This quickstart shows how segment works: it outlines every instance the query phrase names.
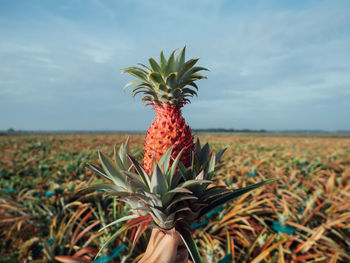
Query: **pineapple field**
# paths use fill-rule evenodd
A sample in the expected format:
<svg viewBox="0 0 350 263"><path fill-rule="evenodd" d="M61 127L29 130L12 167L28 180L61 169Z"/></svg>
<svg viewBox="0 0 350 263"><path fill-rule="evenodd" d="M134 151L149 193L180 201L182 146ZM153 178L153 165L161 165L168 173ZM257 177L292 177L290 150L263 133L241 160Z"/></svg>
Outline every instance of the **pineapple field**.
<svg viewBox="0 0 350 263"><path fill-rule="evenodd" d="M203 262L287 262L350 262L350 138L338 136L307 136L224 134L194 134L194 138L199 137L203 147L217 153L226 148L214 176L210 189L226 189L234 191L275 178L279 179L253 190L244 192L229 202L203 211L200 218L189 225L191 235ZM131 213L131 206L121 201L119 192L108 191L108 179L95 173L105 168L101 160L114 159L114 147L123 150L129 136L128 150L135 164L145 159L152 163L153 156L144 156L145 134L76 134L71 135L0 136L0 262L138 262L145 251L151 232L146 226L152 222L146 215L135 218ZM173 226L175 220L167 220L157 227L166 229L168 223Z"/></svg>

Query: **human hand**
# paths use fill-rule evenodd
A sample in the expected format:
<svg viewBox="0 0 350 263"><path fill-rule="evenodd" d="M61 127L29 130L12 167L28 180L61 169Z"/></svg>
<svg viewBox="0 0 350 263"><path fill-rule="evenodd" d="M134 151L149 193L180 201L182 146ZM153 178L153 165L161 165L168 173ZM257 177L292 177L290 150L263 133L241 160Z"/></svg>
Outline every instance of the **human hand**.
<svg viewBox="0 0 350 263"><path fill-rule="evenodd" d="M159 229L153 229L149 243L148 243L146 251L139 263L188 263L188 254L187 249L184 244L179 234L173 229L168 232L163 231Z"/></svg>

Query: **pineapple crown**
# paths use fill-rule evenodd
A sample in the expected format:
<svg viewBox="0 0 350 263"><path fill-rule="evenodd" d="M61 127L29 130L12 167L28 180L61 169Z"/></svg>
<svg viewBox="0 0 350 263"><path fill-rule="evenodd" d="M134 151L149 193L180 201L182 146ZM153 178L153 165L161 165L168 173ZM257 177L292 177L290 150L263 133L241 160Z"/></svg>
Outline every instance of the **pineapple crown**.
<svg viewBox="0 0 350 263"><path fill-rule="evenodd" d="M125 89L130 86L134 86L131 92L133 98L139 93L143 93L142 101L148 103L145 105L164 104L173 104L182 106L182 105L190 102L189 98L193 97L195 95L197 96L198 87L195 83L195 81L208 77L197 72L204 70L209 70L203 67L195 66L199 58L196 58L185 61L185 45L175 58L176 48L171 54L167 60L161 50L159 62L158 64L153 58L149 58L150 67L140 63L137 64L141 67L132 66L122 69L122 73L129 73L138 79L134 80L126 84Z"/></svg>

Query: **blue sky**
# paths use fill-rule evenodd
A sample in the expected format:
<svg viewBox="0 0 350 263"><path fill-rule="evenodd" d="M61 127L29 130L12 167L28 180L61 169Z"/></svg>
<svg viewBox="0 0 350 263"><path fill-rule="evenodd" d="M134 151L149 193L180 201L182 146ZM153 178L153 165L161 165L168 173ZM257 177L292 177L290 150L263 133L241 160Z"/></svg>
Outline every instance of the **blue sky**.
<svg viewBox="0 0 350 263"><path fill-rule="evenodd" d="M149 57L158 57L161 49L168 55L173 49L187 46L187 58L200 57L199 65L209 68L208 79L199 81L199 96L183 109L185 118L192 128L206 128L210 127L264 129L274 130L299 129L350 130L350 1L300 1L282 1L186 0L171 1L119 0L111 1L85 0L57 1L37 0L27 1L0 1L0 129L63 130L146 130L154 118L153 110L143 106L139 98L133 101L128 91L123 93L122 88L132 78L120 74L120 69L140 62L146 64Z"/></svg>

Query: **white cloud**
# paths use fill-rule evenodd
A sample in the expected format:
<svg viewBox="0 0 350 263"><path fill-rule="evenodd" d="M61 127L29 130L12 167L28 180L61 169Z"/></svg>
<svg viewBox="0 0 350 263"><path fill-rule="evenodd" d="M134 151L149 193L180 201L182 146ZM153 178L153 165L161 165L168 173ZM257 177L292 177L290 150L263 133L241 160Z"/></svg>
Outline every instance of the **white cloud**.
<svg viewBox="0 0 350 263"><path fill-rule="evenodd" d="M87 54L94 62L103 64L104 63L111 59L112 55L113 57L113 53L111 50L98 48L93 48L95 49L86 49L82 51L82 52Z"/></svg>

